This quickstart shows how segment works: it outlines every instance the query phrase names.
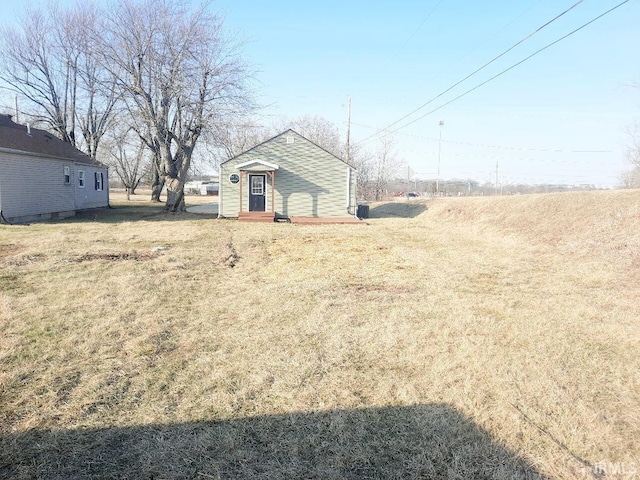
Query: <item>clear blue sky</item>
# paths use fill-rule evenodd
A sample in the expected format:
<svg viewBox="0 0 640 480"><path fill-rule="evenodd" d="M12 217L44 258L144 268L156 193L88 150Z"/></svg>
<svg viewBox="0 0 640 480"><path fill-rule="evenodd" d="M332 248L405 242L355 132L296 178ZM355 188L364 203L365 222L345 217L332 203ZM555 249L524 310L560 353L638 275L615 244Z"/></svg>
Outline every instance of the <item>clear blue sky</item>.
<svg viewBox="0 0 640 480"><path fill-rule="evenodd" d="M379 1L343 1L304 2L285 0L261 1L217 0L212 7L224 14L227 29L245 39L244 56L256 69L256 91L264 108L261 121L267 124L273 117L322 116L346 131L347 99L352 98L352 142L357 143L413 111L574 4L578 0L471 1L467 0ZM397 153L421 178L435 178L438 169L439 121L443 120L440 165L442 178L473 178L482 182L494 182L497 162L500 183L555 183L617 185L621 173L629 167L624 158L626 130L640 120L640 0L633 0L462 98L394 133ZM584 0L581 4L454 89L391 128L396 129L438 107L617 5L623 0ZM26 1L19 0L0 7L1 22L10 24ZM375 151L375 137L362 145Z"/></svg>

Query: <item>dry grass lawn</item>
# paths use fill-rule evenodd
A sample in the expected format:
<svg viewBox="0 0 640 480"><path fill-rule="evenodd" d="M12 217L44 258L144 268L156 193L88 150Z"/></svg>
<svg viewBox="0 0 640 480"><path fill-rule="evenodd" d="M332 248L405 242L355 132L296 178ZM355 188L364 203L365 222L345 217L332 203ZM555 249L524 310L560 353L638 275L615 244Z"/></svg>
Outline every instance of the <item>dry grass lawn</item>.
<svg viewBox="0 0 640 480"><path fill-rule="evenodd" d="M636 478L640 467L640 190L491 198L457 198L373 206L367 226L329 225L250 224L189 214L166 215L142 196L128 202L117 195L114 209L57 222L0 228L0 478L70 479L75 478L221 479L232 478L384 478L511 479ZM207 197L188 197L188 202L213 201Z"/></svg>

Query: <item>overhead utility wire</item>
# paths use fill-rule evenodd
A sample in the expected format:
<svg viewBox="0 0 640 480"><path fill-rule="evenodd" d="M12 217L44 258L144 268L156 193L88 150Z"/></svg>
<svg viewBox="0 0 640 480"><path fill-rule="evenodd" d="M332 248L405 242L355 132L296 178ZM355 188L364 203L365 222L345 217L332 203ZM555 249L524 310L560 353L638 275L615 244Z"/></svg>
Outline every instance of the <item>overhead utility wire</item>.
<svg viewBox="0 0 640 480"><path fill-rule="evenodd" d="M526 151L550 153L613 153L613 150L573 150L559 149L541 148L519 147L485 144L447 140L441 140L443 143L487 148L511 150L512 151ZM402 133L404 136L438 142L439 138L434 138L423 135L406 133ZM352 125L356 125L368 129L376 129L373 126L355 122L352 122Z"/></svg>
<svg viewBox="0 0 640 480"><path fill-rule="evenodd" d="M523 16L539 4L543 0L539 0L516 17L511 20L497 31L470 50L457 60L450 64L442 70L430 78L426 83L421 85L419 88L423 88L433 80L470 55L476 51L493 38L511 25L517 20Z"/></svg>
<svg viewBox="0 0 640 480"><path fill-rule="evenodd" d="M439 0L436 4L430 11L420 24L392 57L386 64L383 70L385 70L407 45L432 15L442 2L444 0Z"/></svg>
<svg viewBox="0 0 640 480"><path fill-rule="evenodd" d="M407 114L381 130L385 130L399 123L403 120L425 107L431 103L457 86L488 66L540 31L570 11L585 0L579 0L579 1L538 28L498 55L457 82L448 88ZM379 134L376 133L357 143L363 143L372 138Z"/></svg>
<svg viewBox="0 0 640 480"><path fill-rule="evenodd" d="M625 4L631 0L624 0L624 1L584 24L572 31L540 49L513 65L486 80L460 95L417 118L388 133L394 133L414 123L431 114L452 103L509 71L530 59L550 47L556 44L593 23L599 19ZM374 136L376 135L367 138L365 141Z"/></svg>

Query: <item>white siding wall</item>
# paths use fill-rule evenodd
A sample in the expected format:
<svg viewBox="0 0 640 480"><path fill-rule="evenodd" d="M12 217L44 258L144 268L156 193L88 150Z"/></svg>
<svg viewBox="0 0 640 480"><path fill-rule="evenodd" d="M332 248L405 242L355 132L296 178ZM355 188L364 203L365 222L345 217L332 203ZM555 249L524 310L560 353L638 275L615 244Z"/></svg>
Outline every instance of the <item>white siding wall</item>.
<svg viewBox="0 0 640 480"><path fill-rule="evenodd" d="M42 157L33 157L27 154L4 152L0 151L0 208L7 221L34 221L40 218L48 218L53 214L64 216L73 215L76 210L104 207L108 206L109 201L108 188L108 169L96 166L75 164L71 161ZM95 191L95 172L103 172L103 191ZM85 188L78 188L78 170L83 170L85 177ZM64 166L69 167L70 183L65 185Z"/></svg>
<svg viewBox="0 0 640 480"><path fill-rule="evenodd" d="M74 171L72 162L66 163L60 160L43 158L33 158L27 155L0 152L0 192L2 196L0 203L3 214L10 222L12 218L27 217L50 214L56 212L71 212L75 210L74 193ZM71 174L71 181L70 185L64 185L63 165L69 165Z"/></svg>
<svg viewBox="0 0 640 480"><path fill-rule="evenodd" d="M74 174L75 180L74 184L75 194L75 201L76 209L80 210L107 206L109 201L108 192L108 178L107 169L88 165L78 164L74 166ZM102 172L103 182L102 191L96 190L95 178L95 174ZM84 171L85 184L84 188L80 188L78 181L78 171Z"/></svg>

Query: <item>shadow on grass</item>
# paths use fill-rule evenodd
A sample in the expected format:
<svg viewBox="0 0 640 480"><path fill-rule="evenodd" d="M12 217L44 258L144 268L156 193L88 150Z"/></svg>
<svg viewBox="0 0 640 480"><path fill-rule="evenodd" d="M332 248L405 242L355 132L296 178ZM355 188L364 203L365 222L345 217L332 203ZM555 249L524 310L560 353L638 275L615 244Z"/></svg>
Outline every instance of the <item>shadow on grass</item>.
<svg viewBox="0 0 640 480"><path fill-rule="evenodd" d="M17 433L0 433L0 477L15 479L29 478L72 479L158 478L167 479L189 478L386 479L433 478L537 479L545 478L524 460L491 439L490 435L448 404L406 406L260 416L236 420L157 424L118 428L63 430L33 430Z"/></svg>
<svg viewBox="0 0 640 480"><path fill-rule="evenodd" d="M416 217L427 210L427 205L423 202L391 202L377 205L370 209L369 214L369 218L412 218Z"/></svg>
<svg viewBox="0 0 640 480"><path fill-rule="evenodd" d="M109 208L88 210L79 212L73 217L66 219L57 221L57 223L79 223L88 222L109 223L113 224L126 222L151 221L173 221L196 220L212 220L217 218L217 214L197 214L185 212L177 213L172 213L164 211L164 203L153 203L149 202L148 204L118 205L113 205Z"/></svg>

